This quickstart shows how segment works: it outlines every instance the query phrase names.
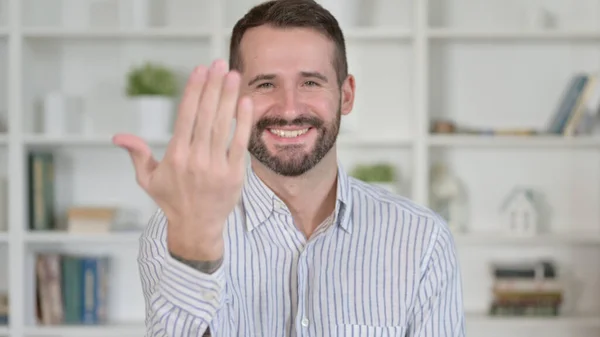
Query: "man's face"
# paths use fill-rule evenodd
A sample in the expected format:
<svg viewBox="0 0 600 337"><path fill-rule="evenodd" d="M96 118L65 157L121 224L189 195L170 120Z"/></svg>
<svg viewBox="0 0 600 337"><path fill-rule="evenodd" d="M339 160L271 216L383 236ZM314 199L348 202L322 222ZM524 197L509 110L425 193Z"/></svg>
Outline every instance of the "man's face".
<svg viewBox="0 0 600 337"><path fill-rule="evenodd" d="M330 150L334 145L339 131L341 114L349 113L352 105L354 88L353 79L347 80L341 90L338 86L333 61L335 44L315 30L297 28L284 30L267 26L260 26L247 31L241 42L241 56L243 64L242 79L242 91L252 97L254 104L255 125L249 143L249 152L258 160L276 173L287 176L299 176L314 167Z"/></svg>

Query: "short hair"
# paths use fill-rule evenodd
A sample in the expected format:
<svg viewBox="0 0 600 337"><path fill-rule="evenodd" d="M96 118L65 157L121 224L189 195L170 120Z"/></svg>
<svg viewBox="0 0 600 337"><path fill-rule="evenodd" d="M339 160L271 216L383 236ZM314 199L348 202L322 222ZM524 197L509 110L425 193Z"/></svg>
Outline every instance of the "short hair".
<svg viewBox="0 0 600 337"><path fill-rule="evenodd" d="M336 72L337 81L340 88L348 74L348 67L346 53L345 38L337 20L329 11L313 0L271 0L257 5L252 8L237 22L233 28L230 42L229 69L242 71L243 65L240 49L241 40L244 34L248 29L264 25L280 28L311 28L323 34L336 45L333 57L333 66Z"/></svg>

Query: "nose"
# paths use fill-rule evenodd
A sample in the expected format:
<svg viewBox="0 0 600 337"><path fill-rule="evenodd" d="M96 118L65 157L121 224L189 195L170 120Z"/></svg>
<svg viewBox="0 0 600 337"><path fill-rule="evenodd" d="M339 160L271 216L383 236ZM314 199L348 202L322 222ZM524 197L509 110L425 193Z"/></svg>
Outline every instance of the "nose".
<svg viewBox="0 0 600 337"><path fill-rule="evenodd" d="M298 98L298 94L293 87L285 88L279 91L278 98L278 109L283 118L290 120L294 119L301 114L299 102Z"/></svg>

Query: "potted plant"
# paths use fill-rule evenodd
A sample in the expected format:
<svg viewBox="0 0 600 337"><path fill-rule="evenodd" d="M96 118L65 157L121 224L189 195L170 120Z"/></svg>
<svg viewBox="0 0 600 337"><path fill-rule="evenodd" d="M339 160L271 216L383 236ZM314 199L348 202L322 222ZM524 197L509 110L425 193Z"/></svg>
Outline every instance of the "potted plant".
<svg viewBox="0 0 600 337"><path fill-rule="evenodd" d="M360 164L355 166L351 174L354 177L365 182L381 187L393 193L397 193L396 180L396 173L394 168L391 164L383 163L377 163L373 164Z"/></svg>
<svg viewBox="0 0 600 337"><path fill-rule="evenodd" d="M174 107L174 99L178 89L175 74L168 68L160 64L149 62L134 68L128 73L126 93L134 102L138 115L139 131L141 136L153 138L167 137L171 131L171 125Z"/></svg>

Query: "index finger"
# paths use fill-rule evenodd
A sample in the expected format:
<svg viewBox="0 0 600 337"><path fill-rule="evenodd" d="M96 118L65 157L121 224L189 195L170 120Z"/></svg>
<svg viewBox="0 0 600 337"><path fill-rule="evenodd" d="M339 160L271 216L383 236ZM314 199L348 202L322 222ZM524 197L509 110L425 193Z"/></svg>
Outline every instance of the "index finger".
<svg viewBox="0 0 600 337"><path fill-rule="evenodd" d="M175 122L173 140L177 143L182 143L188 146L192 138L197 109L207 76L207 67L201 65L196 67L190 76L186 85L178 110L178 115Z"/></svg>

